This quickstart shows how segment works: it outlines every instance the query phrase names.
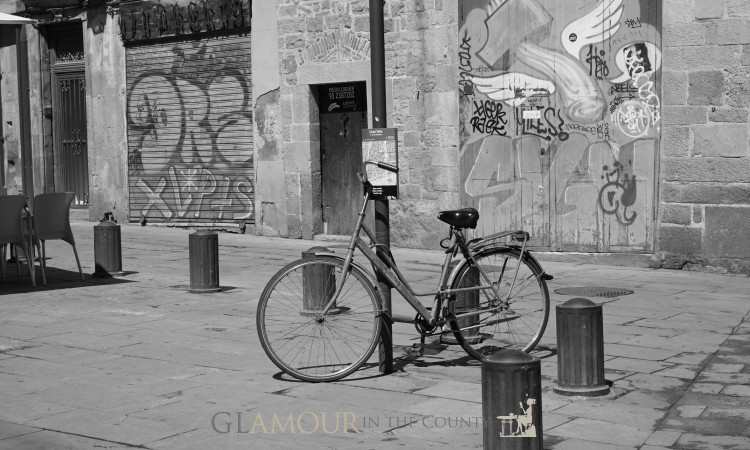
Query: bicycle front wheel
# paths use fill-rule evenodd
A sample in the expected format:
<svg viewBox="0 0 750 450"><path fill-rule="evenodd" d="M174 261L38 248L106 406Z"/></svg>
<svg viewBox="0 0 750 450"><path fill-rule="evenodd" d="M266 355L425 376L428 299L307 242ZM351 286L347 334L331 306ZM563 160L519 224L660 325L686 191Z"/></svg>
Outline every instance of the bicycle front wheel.
<svg viewBox="0 0 750 450"><path fill-rule="evenodd" d="M381 331L380 300L368 277L353 264L349 270L340 295L326 314L321 312L333 297L338 280L342 278L343 261L337 257L317 256L310 259L302 259L289 264L274 275L265 288L259 301L256 320L261 344L265 352L275 365L288 374L301 380L314 382L333 381L347 376L363 365L371 356L377 344Z"/></svg>
<svg viewBox="0 0 750 450"><path fill-rule="evenodd" d="M479 359L501 348L512 348L528 352L534 348L543 335L549 317L549 295L542 269L528 257L521 258L519 249L511 247L493 247L480 251L474 258L476 265L464 262L451 285L452 289L479 287L481 289L458 292L455 299L449 301L447 314L449 323L459 344L474 358Z"/></svg>

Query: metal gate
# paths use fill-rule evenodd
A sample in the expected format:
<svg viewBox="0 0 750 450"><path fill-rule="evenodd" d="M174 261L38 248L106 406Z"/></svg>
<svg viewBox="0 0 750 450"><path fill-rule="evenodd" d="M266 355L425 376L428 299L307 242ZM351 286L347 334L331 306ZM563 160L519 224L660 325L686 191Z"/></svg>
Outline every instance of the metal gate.
<svg viewBox="0 0 750 450"><path fill-rule="evenodd" d="M250 35L234 35L182 41L164 42L128 47L126 51L127 77L127 113L130 220L187 224L254 223L255 209L250 41Z"/></svg>
<svg viewBox="0 0 750 450"><path fill-rule="evenodd" d="M89 196L86 108L86 85L82 62L55 64L52 69L53 79L53 143L55 188L59 192L73 192L75 196L73 205L88 206Z"/></svg>

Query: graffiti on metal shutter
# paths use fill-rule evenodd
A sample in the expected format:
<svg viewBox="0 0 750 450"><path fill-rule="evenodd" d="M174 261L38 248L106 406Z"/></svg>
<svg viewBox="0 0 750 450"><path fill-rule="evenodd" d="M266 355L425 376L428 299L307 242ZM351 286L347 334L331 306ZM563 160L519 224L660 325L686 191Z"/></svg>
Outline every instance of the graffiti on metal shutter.
<svg viewBox="0 0 750 450"><path fill-rule="evenodd" d="M254 191L251 90L248 53L249 43L216 40L184 43L167 46L145 47L129 52L127 112L128 129L131 219L136 220L143 216L157 221L184 222L200 222L254 221Z"/></svg>

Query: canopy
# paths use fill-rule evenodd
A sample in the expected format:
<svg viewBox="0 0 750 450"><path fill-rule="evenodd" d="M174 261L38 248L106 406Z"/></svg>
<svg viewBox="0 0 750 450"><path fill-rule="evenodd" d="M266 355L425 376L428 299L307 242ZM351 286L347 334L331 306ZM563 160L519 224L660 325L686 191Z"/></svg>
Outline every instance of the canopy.
<svg viewBox="0 0 750 450"><path fill-rule="evenodd" d="M36 22L35 20L10 14L0 12L0 25L13 25L32 24Z"/></svg>

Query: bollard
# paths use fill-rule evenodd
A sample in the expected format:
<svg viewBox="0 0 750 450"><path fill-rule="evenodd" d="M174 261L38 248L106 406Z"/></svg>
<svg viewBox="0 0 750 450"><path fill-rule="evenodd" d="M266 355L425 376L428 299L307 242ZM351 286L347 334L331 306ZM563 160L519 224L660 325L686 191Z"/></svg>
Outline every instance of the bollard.
<svg viewBox="0 0 750 450"><path fill-rule="evenodd" d="M564 395L595 396L606 395L610 389L604 377L604 356L602 306L584 298L574 298L556 307L558 366L558 384L552 388L557 393Z"/></svg>
<svg viewBox="0 0 750 450"><path fill-rule="evenodd" d="M193 232L189 236L190 283L189 291L199 293L215 292L220 291L219 282L219 265L218 242L218 233L211 231L202 231Z"/></svg>
<svg viewBox="0 0 750 450"><path fill-rule="evenodd" d="M543 450L542 408L541 395L541 369L539 360L519 350L505 349L491 354L482 361L482 397L484 450Z"/></svg>
<svg viewBox="0 0 750 450"><path fill-rule="evenodd" d="M466 311L476 308L479 304L480 290L469 290L471 291L457 292L455 296L454 310L457 316ZM473 266L462 279L459 288L475 287L480 285L479 278L479 270ZM479 327L474 328L470 328L462 332L462 336L467 343L474 345L482 340L479 334ZM470 316L457 319L460 328L469 327L475 324L479 323L479 315ZM443 334L440 341L447 344L458 344L454 334ZM445 330L450 332L450 327L446 326ZM450 267L452 270L454 264Z"/></svg>
<svg viewBox="0 0 750 450"><path fill-rule="evenodd" d="M303 315L315 314L321 311L335 292L336 285L335 280L334 265L311 264L303 267ZM331 253L327 247L314 247L302 252L302 259L312 259L316 253L321 252Z"/></svg>
<svg viewBox="0 0 750 450"><path fill-rule="evenodd" d="M95 269L94 276L99 277L109 277L113 275L122 275L121 234L121 230L111 212L106 212L100 222L94 226L94 237Z"/></svg>

